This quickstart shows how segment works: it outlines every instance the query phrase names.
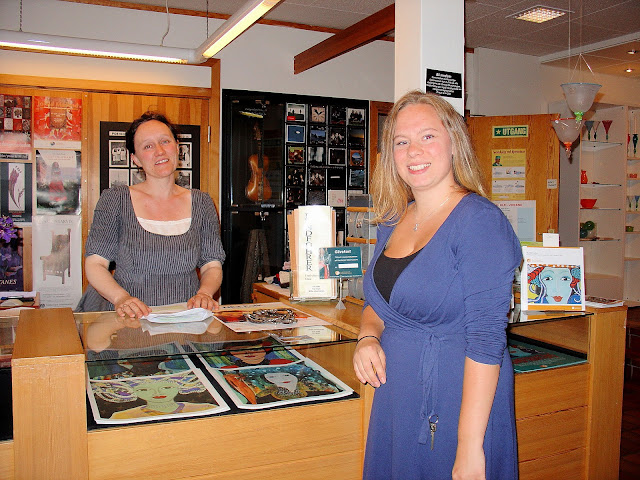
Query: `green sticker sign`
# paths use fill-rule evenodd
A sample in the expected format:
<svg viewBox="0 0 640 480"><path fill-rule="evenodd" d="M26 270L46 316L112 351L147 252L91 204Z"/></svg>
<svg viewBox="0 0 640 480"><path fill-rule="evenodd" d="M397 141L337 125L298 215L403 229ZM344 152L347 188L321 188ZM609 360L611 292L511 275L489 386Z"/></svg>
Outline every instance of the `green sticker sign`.
<svg viewBox="0 0 640 480"><path fill-rule="evenodd" d="M529 136L529 125L508 125L506 126L493 126L493 131L492 138L502 138L525 137Z"/></svg>

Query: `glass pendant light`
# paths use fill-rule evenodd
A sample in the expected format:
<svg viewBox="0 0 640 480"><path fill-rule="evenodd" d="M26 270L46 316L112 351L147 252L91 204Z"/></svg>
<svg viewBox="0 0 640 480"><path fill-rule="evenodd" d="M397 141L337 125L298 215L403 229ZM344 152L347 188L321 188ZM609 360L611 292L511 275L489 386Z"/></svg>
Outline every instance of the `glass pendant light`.
<svg viewBox="0 0 640 480"><path fill-rule="evenodd" d="M565 95L569 108L574 112L576 120L582 120L583 114L590 109L593 103L595 96L602 85L594 83L566 83L561 85Z"/></svg>
<svg viewBox="0 0 640 480"><path fill-rule="evenodd" d="M575 118L560 118L562 119L552 120L551 123L559 139L565 147L565 150L567 154L567 158L571 158L571 148L573 143L578 137L583 125L583 120Z"/></svg>

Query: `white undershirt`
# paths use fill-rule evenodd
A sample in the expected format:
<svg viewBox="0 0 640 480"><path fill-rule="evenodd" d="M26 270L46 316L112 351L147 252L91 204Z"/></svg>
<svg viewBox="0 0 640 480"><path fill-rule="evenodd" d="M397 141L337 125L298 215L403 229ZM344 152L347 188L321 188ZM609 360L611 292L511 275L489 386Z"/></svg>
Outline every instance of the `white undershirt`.
<svg viewBox="0 0 640 480"><path fill-rule="evenodd" d="M166 221L161 221L145 219L140 217L136 217L142 228L151 233L167 236L178 235L184 234L189 230L191 223L191 217L178 220Z"/></svg>

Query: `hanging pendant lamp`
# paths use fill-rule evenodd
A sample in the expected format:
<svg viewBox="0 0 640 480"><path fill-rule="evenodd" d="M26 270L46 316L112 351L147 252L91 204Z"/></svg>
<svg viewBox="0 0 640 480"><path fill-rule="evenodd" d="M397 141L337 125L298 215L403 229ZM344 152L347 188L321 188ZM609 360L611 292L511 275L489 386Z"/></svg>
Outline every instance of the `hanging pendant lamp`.
<svg viewBox="0 0 640 480"><path fill-rule="evenodd" d="M583 120L575 118L563 118L550 121L559 139L565 147L568 160L571 156L571 150L573 143L578 137L583 125Z"/></svg>
<svg viewBox="0 0 640 480"><path fill-rule="evenodd" d="M577 121L582 120L583 114L590 109L594 101L595 96L602 85L594 83L566 83L561 85L569 107L574 113Z"/></svg>

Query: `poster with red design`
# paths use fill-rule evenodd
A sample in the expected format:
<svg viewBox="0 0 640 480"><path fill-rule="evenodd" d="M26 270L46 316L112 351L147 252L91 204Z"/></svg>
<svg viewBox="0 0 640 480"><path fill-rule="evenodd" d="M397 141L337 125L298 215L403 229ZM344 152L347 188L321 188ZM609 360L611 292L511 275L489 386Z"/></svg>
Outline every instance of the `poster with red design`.
<svg viewBox="0 0 640 480"><path fill-rule="evenodd" d="M81 98L51 97L35 96L33 102L33 135L35 148L55 148L80 150L81 146L82 112Z"/></svg>
<svg viewBox="0 0 640 480"><path fill-rule="evenodd" d="M27 162L31 160L31 142L32 118L32 97L28 96L23 96L9 95L0 93L0 159L5 160Z"/></svg>

